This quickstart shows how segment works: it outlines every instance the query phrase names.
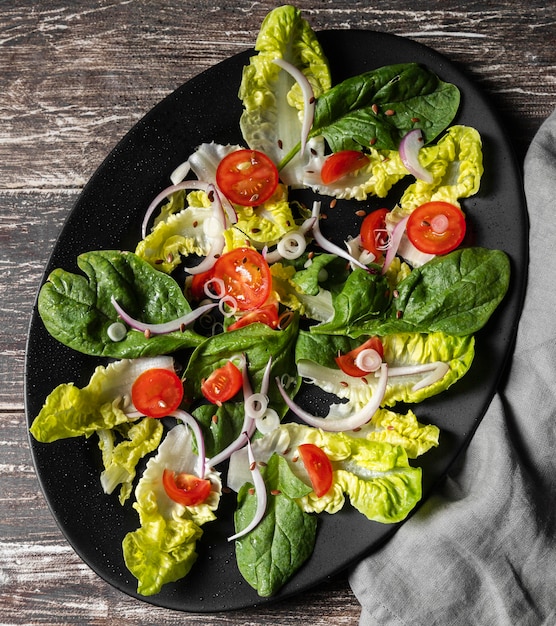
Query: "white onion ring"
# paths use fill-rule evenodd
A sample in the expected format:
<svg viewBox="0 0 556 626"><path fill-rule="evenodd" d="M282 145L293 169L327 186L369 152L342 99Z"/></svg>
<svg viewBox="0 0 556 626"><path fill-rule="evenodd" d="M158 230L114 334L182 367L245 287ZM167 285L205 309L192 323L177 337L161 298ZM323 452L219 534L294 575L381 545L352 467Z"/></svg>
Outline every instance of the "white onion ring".
<svg viewBox="0 0 556 626"><path fill-rule="evenodd" d="M181 330L184 326L188 326L194 321L203 315L209 310L217 306L217 303L211 303L200 307L181 317L171 321L163 323L158 323L152 324L141 322L128 314L119 304L112 295L111 302L121 319L133 329L144 332L147 331L154 335L165 334L175 331Z"/></svg>
<svg viewBox="0 0 556 626"><path fill-rule="evenodd" d="M248 458L257 500L257 505L254 517L248 525L242 530L228 538L228 541L232 541L245 535L255 528L263 518L266 511L267 497L266 485L255 460L249 438L247 442Z"/></svg>
<svg viewBox="0 0 556 626"><path fill-rule="evenodd" d="M256 420L264 415L268 407L269 400L267 395L262 393L252 393L249 397L245 399L245 409L250 415L251 419Z"/></svg>
<svg viewBox="0 0 556 626"><path fill-rule="evenodd" d="M355 359L355 365L360 369L367 372L373 372L377 371L380 367L382 363L382 358L379 353L374 349L370 348L361 351L357 355Z"/></svg>
<svg viewBox="0 0 556 626"><path fill-rule="evenodd" d="M419 152L423 144L423 137L421 129L415 129L408 132L401 140L399 148L399 152L402 162L408 171L418 179L422 180L427 183L432 183L434 179L431 173L425 168L421 164L419 160Z"/></svg>
<svg viewBox="0 0 556 626"><path fill-rule="evenodd" d="M263 415L255 419L256 426L258 431L265 435L271 432L277 428L280 424L280 418L278 414L275 410L271 408L267 408Z"/></svg>
<svg viewBox="0 0 556 626"><path fill-rule="evenodd" d="M298 230L294 230L287 233L278 243L277 250L282 257L289 260L293 260L299 258L304 252L306 248L306 240L304 235Z"/></svg>
<svg viewBox="0 0 556 626"><path fill-rule="evenodd" d="M270 264L280 261L283 258L278 249L278 247L270 253L266 245L262 252L262 254L266 261ZM308 233L312 229L315 220L312 217L305 220L296 230L304 235ZM284 238L287 238L289 233L284 234Z"/></svg>
<svg viewBox="0 0 556 626"><path fill-rule="evenodd" d="M203 291L208 298L214 298L218 299L222 298L225 294L225 284L222 278L217 277L213 277L206 281L203 287ZM210 289L217 286L217 289L213 291Z"/></svg>
<svg viewBox="0 0 556 626"><path fill-rule="evenodd" d="M218 307L221 314L225 317L231 317L237 312L238 308L237 300L233 296L229 295L226 295L219 299L218 303ZM224 309L226 304L230 310Z"/></svg>
<svg viewBox="0 0 556 626"><path fill-rule="evenodd" d="M287 405L294 413L299 418L311 426L330 432L339 432L353 430L361 427L373 418L374 413L380 408L386 390L388 379L388 366L384 362L381 366L377 388L370 402L360 410L347 417L337 418L318 417L310 414L297 405L287 394L278 377L276 381L280 392Z"/></svg>
<svg viewBox="0 0 556 626"><path fill-rule="evenodd" d="M173 411L170 415L181 421L192 429L196 442L199 461L199 466L197 471L199 478L204 478L205 474L206 461L205 456L205 443L202 431L196 419L191 415L185 411L180 409Z"/></svg>
<svg viewBox="0 0 556 626"><path fill-rule="evenodd" d="M292 76L300 86L304 100L304 105L302 126L301 133L301 156L305 152L307 141L313 122L314 117L315 101L314 93L311 84L301 70L294 65L280 58L274 58L273 62Z"/></svg>

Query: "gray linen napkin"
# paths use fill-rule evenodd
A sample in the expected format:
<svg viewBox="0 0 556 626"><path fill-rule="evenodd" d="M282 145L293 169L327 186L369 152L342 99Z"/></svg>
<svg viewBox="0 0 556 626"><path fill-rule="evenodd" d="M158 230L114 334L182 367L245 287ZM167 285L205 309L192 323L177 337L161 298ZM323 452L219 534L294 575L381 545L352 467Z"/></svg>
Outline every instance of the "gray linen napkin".
<svg viewBox="0 0 556 626"><path fill-rule="evenodd" d="M494 398L468 449L437 491L385 546L361 562L350 575L350 584L362 607L360 626L471 626L535 626L556 624L556 213L556 110L541 126L527 153L524 170L525 190L530 218L530 260L528 285L514 353L507 382Z"/></svg>

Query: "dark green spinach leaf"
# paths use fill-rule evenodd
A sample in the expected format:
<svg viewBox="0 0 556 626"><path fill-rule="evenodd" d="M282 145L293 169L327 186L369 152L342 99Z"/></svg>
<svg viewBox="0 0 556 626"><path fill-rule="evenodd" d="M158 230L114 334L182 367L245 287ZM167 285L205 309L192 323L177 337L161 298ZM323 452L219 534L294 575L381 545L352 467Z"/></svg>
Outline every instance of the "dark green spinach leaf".
<svg viewBox="0 0 556 626"><path fill-rule="evenodd" d="M270 459L263 473L266 485L269 492L266 515L259 525L248 534L236 541L236 556L239 569L246 581L263 597L271 596L287 581L312 554L316 538L317 518L303 511L294 500L311 492L311 488L306 485L293 474L284 458L275 454ZM235 516L236 531L240 531L250 523L255 513L257 498L256 494L250 493L251 485L247 484L241 488L238 498L238 506Z"/></svg>
<svg viewBox="0 0 556 626"><path fill-rule="evenodd" d="M378 270L373 273L356 267L348 277L341 291L333 296L334 315L331 320L311 328L315 332L321 334L330 334L343 333L347 328L358 327L373 319L382 319L389 306L391 298L389 282Z"/></svg>
<svg viewBox="0 0 556 626"><path fill-rule="evenodd" d="M385 66L345 80L317 98L311 136L323 135L333 152L348 149L367 148L371 141L376 149L398 149L400 141L407 132L415 128L421 128L426 144L436 138L453 120L459 107L460 93L456 86L442 81L436 74L416 63Z"/></svg>
<svg viewBox="0 0 556 626"><path fill-rule="evenodd" d="M130 330L122 341L116 342L110 339L107 332L110 325L118 320L118 316L111 302L112 295L128 313L146 323L162 323L176 319L190 312L191 308L175 279L160 272L131 252L109 251L94 251L79 255L77 264L86 276L75 274L56 268L41 289L38 298L38 310L44 324L50 334L63 344L85 354L118 358L133 358L171 353L179 349L195 347L203 341L204 337L189 329L161 335L154 335L147 339L143 333Z"/></svg>

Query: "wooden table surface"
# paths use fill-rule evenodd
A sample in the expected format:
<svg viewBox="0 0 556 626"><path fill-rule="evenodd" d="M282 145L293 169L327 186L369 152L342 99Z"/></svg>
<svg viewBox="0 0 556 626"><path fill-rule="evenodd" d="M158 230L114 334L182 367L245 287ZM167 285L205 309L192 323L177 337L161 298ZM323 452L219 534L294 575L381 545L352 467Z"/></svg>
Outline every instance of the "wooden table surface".
<svg viewBox="0 0 556 626"><path fill-rule="evenodd" d="M0 413L0 624L201 624L206 625L310 623L316 625L357 625L360 610L345 573L301 596L280 603L238 612L199 615L159 609L121 594L95 575L75 554L61 534L42 496L30 456L24 407L24 363L27 328L36 292L53 243L84 184L124 133L156 103L187 80L230 55L252 47L262 19L275 5L268 1L236 0L217 3L162 0L49 0L0 2L0 320ZM299 0L298 5L315 30L363 28L401 35L436 49L457 64L486 92L505 124L520 162L538 126L556 105L556 4L546 0L471 0L384 0L370 3L357 0Z"/></svg>

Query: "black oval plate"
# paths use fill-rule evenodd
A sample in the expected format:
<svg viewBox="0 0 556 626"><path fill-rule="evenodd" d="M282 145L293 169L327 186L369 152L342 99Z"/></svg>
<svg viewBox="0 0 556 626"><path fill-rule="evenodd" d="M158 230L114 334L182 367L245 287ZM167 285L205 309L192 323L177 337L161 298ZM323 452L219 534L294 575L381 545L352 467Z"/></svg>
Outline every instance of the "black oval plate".
<svg viewBox="0 0 556 626"><path fill-rule="evenodd" d="M199 557L190 574L179 582L166 585L158 595L145 598L136 594L136 582L123 563L121 541L126 533L138 527L138 518L130 503L121 508L115 496L105 496L100 485L101 462L95 437L41 444L29 438L37 474L49 506L65 537L84 561L107 582L127 594L167 608L196 612L230 610L259 604L301 592L349 566L387 540L397 527L370 522L348 505L338 515L320 515L315 553L273 599L262 599L241 577L235 562L234 547L225 540L232 532L233 495L223 499L219 520L204 527L205 534L198 546ZM422 457L425 497L468 443L491 400L512 347L524 291L527 260L527 220L520 173L510 145L490 105L463 72L439 54L415 42L384 33L357 31L324 31L317 34L329 59L334 85L347 77L388 64L416 61L426 65L444 80L457 84L462 93L462 104L456 122L476 127L484 141L485 174L479 194L463 204L479 245L508 252L512 265L512 283L507 297L487 326L477 336L477 356L467 376L442 395L414 408L422 421L436 423L441 429L441 446ZM237 96L242 69L253 52L245 51L226 60L186 83L151 110L119 143L87 184L64 226L45 271L44 280L55 267L77 272L76 255L89 250L118 248L134 250L140 235L141 218L151 199L169 183L169 173L202 142L241 143L239 120L242 108ZM40 410L46 397L59 384L73 381L77 386L85 386L99 361L62 346L46 333L35 307L29 329L25 378L26 409L29 425ZM355 233L359 222L354 203L344 202L330 212L326 227ZM371 200L365 205L376 209L386 201ZM390 208L395 200L387 199Z"/></svg>

